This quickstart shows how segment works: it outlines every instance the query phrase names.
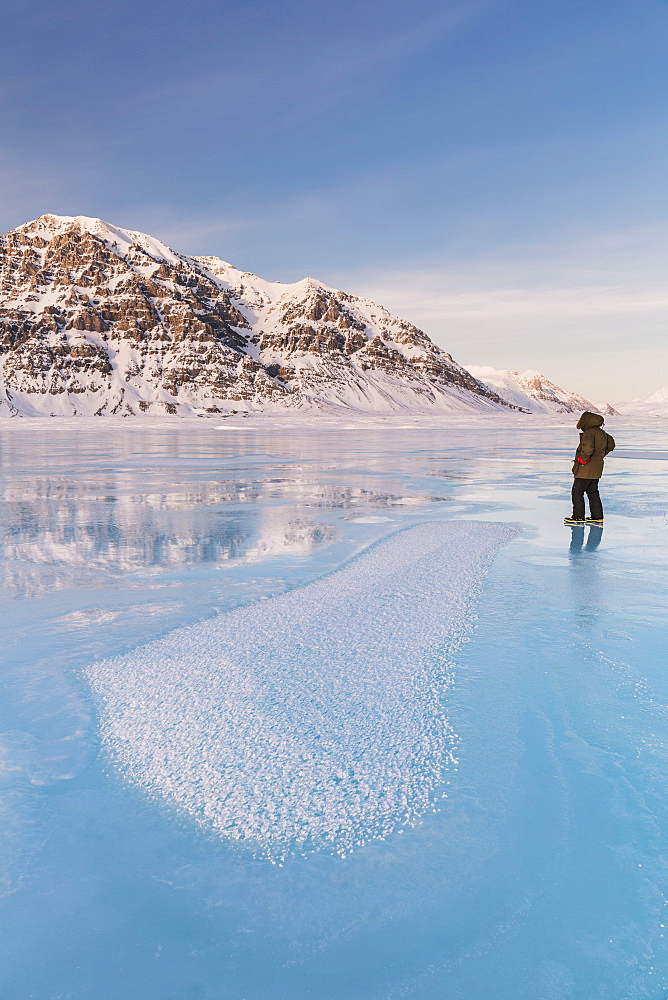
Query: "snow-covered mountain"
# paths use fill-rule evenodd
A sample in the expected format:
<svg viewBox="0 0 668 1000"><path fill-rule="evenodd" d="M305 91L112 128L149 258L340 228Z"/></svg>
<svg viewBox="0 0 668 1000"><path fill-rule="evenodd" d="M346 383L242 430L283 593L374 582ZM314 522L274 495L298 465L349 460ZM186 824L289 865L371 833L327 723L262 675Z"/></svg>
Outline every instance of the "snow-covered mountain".
<svg viewBox="0 0 668 1000"><path fill-rule="evenodd" d="M615 415L617 411L607 403L588 400L576 393L564 389L549 380L537 371L528 370L522 373L483 366L466 366L468 371L478 380L484 383L506 401L522 409L540 413L580 413L586 410L598 412L604 415Z"/></svg>
<svg viewBox="0 0 668 1000"><path fill-rule="evenodd" d="M191 257L175 252L150 236L117 228L97 219L46 215L5 235L0 242L0 413L34 415L183 414L313 407L367 411L492 412L509 408L507 402L454 361L423 332L372 302L333 289L310 277L293 284L271 283L213 257Z"/></svg>
<svg viewBox="0 0 668 1000"><path fill-rule="evenodd" d="M624 415L643 417L668 417L668 385L657 390L649 396L635 400L616 404L617 411Z"/></svg>

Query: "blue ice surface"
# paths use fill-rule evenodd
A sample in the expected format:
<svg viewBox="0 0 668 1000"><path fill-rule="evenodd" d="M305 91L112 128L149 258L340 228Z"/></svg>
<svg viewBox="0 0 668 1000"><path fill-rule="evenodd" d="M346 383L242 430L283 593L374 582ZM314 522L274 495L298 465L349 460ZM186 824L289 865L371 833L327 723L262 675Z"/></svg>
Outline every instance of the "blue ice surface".
<svg viewBox="0 0 668 1000"><path fill-rule="evenodd" d="M606 511L605 530L565 527L575 429L552 426L388 430L279 429L257 425L229 434L208 424L108 424L55 421L10 421L0 426L3 618L0 714L0 999L91 1000L379 1000L387 998L654 1000L668 996L665 785L668 727L666 552L668 466L663 435L650 429L612 428L623 455L608 458L601 490ZM122 665L177 629L270 619L261 608L298 606L299 595L347 573L399 537L474 522L523 525L523 533L501 548L467 603L468 642L429 649L427 660L438 702L418 701L420 720L447 727L430 807L342 855L326 840L276 859L203 824L127 777L104 743L105 709L86 680L92 665L117 657ZM383 732L395 716L408 726L411 712L376 684L369 703ZM435 763L428 752L411 778ZM390 644L389 675L401 667Z"/></svg>

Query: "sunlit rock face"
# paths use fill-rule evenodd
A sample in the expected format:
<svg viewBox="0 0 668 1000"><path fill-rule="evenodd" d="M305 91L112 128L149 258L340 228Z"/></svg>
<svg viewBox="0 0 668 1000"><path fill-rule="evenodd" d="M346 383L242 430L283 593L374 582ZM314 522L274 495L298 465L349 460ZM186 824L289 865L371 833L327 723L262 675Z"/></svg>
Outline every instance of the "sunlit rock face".
<svg viewBox="0 0 668 1000"><path fill-rule="evenodd" d="M0 241L0 415L178 415L293 408L345 408L373 412L424 410L471 412L510 408L493 390L476 379L418 329L370 301L333 290L311 277L291 285L265 281L213 257L189 257L175 252L150 236L116 228L98 219L44 216L5 235Z"/></svg>

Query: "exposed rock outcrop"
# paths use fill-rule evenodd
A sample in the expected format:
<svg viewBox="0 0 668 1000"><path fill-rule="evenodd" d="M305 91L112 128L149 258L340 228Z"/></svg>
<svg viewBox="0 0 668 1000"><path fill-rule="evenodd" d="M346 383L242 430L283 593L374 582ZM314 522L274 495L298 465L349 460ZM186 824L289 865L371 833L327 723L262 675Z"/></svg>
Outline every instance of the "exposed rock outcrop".
<svg viewBox="0 0 668 1000"><path fill-rule="evenodd" d="M0 412L36 415L109 414L204 414L235 410L341 406L370 411L402 410L487 411L509 406L494 390L480 382L431 341L425 333L373 303L330 288L311 277L291 285L267 282L213 257L189 257L175 252L149 236L116 228L99 220L46 215L5 235L0 242Z"/></svg>

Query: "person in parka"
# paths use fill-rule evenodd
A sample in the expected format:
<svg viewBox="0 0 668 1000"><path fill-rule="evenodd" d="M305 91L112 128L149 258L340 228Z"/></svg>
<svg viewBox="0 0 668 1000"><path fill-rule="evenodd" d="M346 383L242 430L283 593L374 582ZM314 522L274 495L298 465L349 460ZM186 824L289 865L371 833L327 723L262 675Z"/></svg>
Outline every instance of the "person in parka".
<svg viewBox="0 0 668 1000"><path fill-rule="evenodd" d="M572 470L574 477L572 491L573 515L564 519L565 524L580 524L587 523L603 526L603 510L598 487L599 480L603 473L604 459L615 447L615 441L602 427L605 419L600 414L584 411L576 426L580 431L580 442L576 452ZM585 493L589 501L590 517L585 519Z"/></svg>

